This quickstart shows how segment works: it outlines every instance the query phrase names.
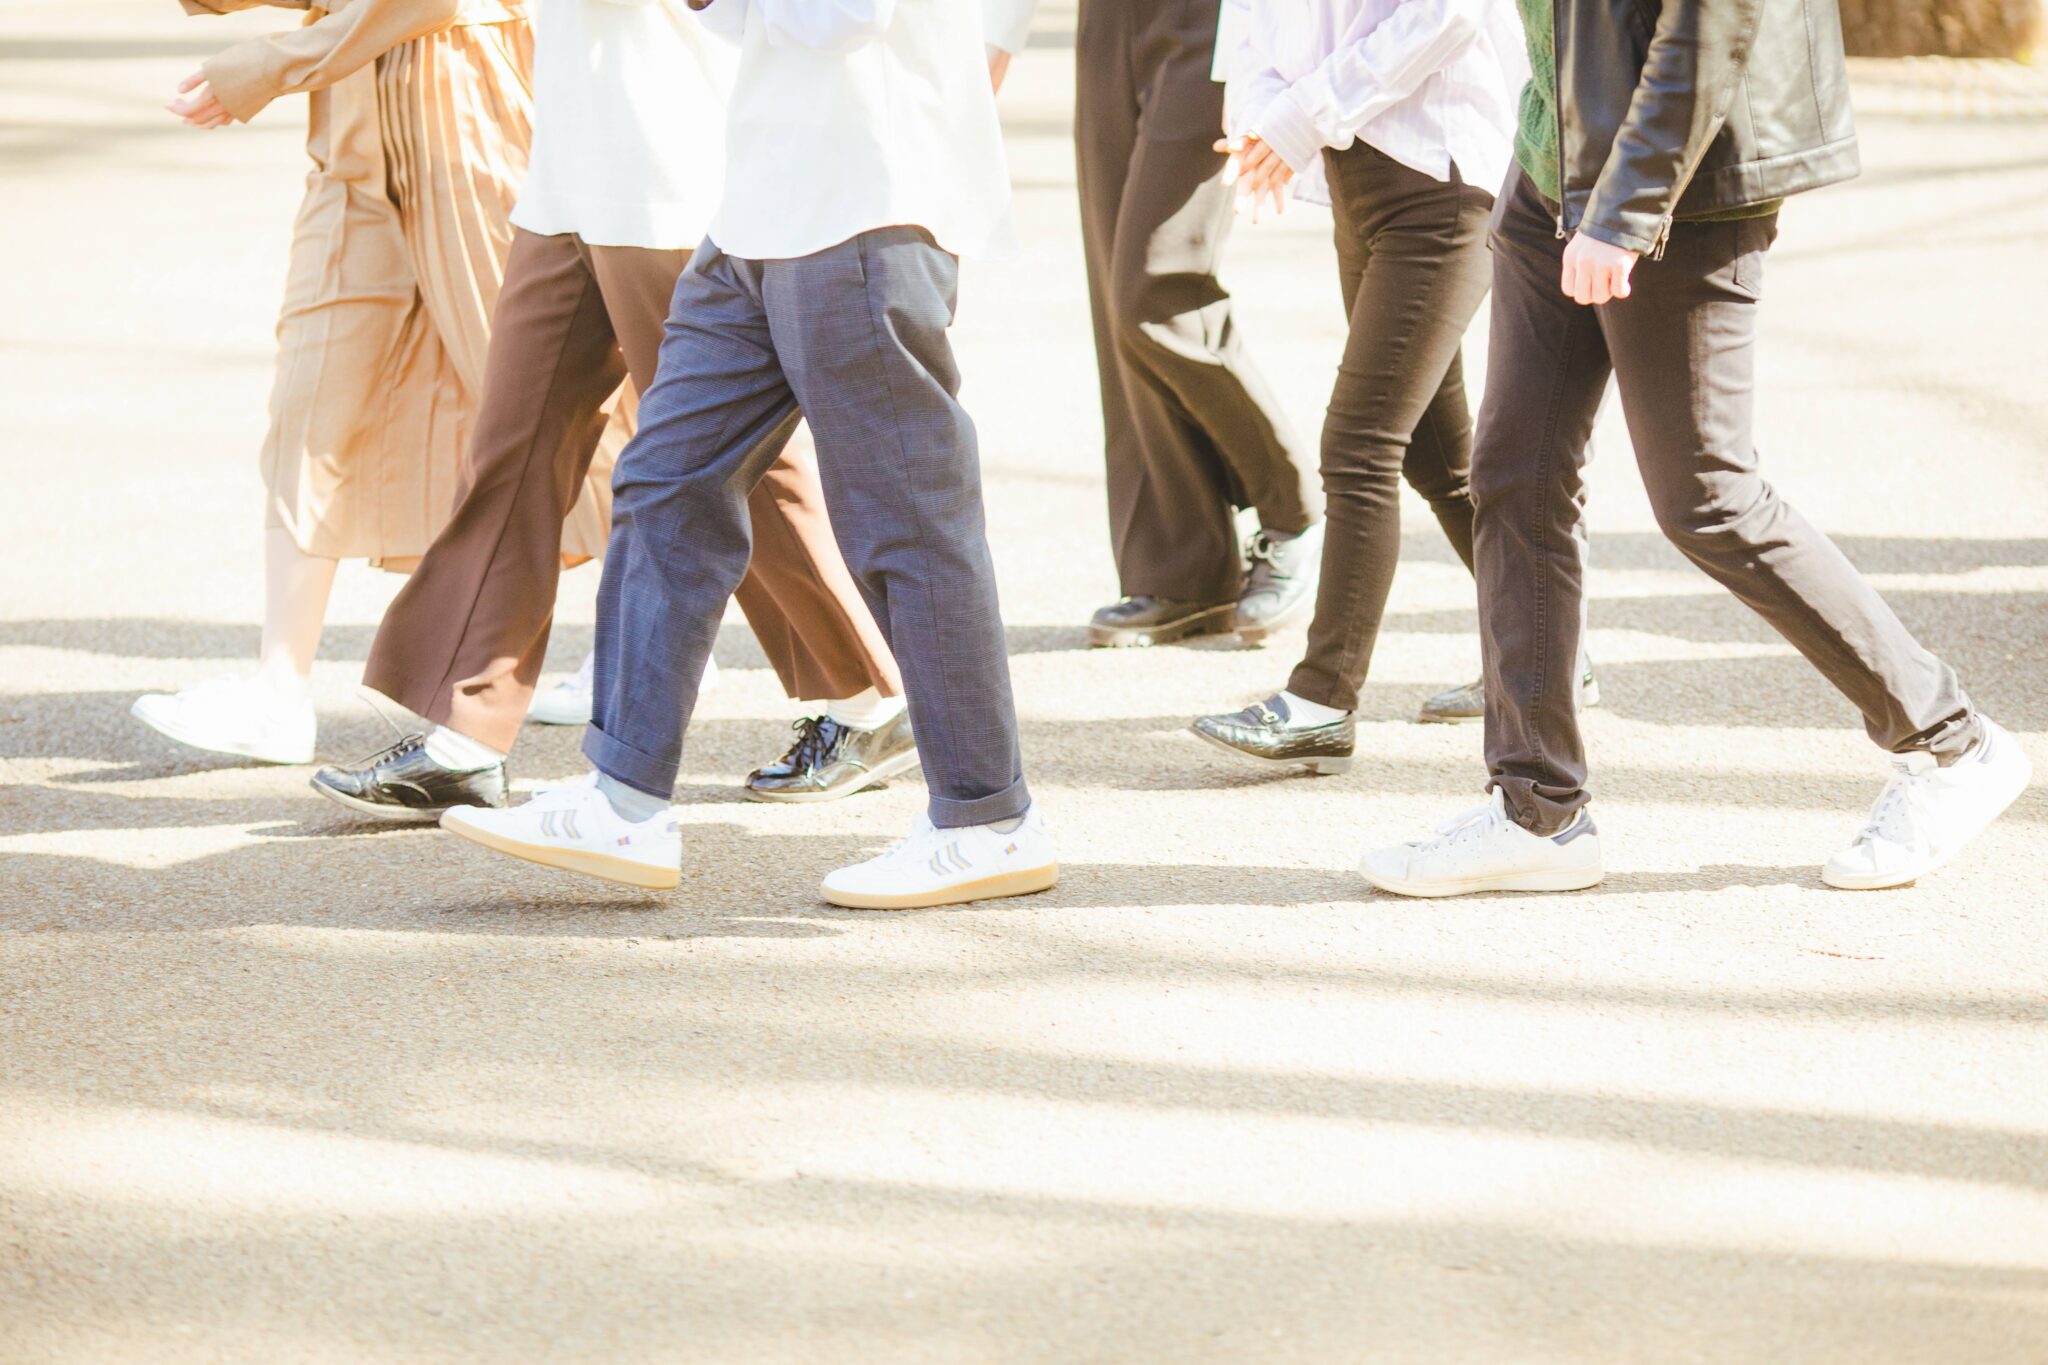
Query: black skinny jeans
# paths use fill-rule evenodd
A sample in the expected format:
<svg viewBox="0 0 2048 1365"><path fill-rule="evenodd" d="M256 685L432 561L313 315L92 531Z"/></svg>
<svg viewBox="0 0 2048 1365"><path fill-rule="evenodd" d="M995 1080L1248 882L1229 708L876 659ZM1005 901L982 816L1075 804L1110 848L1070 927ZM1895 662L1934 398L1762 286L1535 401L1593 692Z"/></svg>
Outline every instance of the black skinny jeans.
<svg viewBox="0 0 2048 1365"><path fill-rule="evenodd" d="M1952 669L1923 648L1830 540L1781 499L1761 474L1753 433L1757 323L1766 255L1776 233L1776 217L1676 224L1663 258L1637 261L1630 297L1589 309L1559 291L1564 243L1556 237L1554 209L1518 171L1505 188L1493 237L1489 369L1472 470L1490 780L1512 818L1538 835L1557 833L1589 802L1587 758L1575 703L1584 583L1578 533L1583 519L1585 446L1611 374L1617 382L1638 466L1658 525L1683 555L1770 623L1863 713L1868 736L1890 751L1924 750L1948 761L1974 744L1982 728Z"/></svg>
<svg viewBox="0 0 2048 1365"><path fill-rule="evenodd" d="M1328 520L1320 586L1306 654L1289 679L1288 690L1308 700L1347 711L1355 709L1383 617L1400 551L1400 483L1403 476L1429 504L1461 560L1472 565L1472 506L1468 485L1473 430L1462 368L1462 338L1489 286L1491 273L1486 233L1493 196L1462 181L1454 167L1447 183L1413 170L1362 141L1345 150L1324 152L1336 223L1335 238L1350 332L1327 413L1320 456Z"/></svg>

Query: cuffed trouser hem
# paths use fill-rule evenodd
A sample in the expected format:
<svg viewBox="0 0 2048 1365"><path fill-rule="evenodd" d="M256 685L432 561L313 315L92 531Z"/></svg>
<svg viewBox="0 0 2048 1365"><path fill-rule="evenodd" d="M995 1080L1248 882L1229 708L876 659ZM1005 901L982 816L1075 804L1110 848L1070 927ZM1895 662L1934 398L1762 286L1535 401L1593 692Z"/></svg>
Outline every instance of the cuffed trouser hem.
<svg viewBox="0 0 2048 1365"><path fill-rule="evenodd" d="M1888 748L1894 754L1921 750L1930 753L1946 766L1965 754L1982 739L1984 732L1982 713L1967 702L1965 708L1936 726Z"/></svg>
<svg viewBox="0 0 2048 1365"><path fill-rule="evenodd" d="M606 776L665 802L672 799L678 764L650 756L602 732L594 720L586 728L582 751L597 769Z"/></svg>
<svg viewBox="0 0 2048 1365"><path fill-rule="evenodd" d="M963 801L931 795L927 815L936 828L959 828L987 824L1023 816L1030 808L1032 799L1025 780L1020 778L1000 792L986 797ZM586 752L590 743L586 739Z"/></svg>

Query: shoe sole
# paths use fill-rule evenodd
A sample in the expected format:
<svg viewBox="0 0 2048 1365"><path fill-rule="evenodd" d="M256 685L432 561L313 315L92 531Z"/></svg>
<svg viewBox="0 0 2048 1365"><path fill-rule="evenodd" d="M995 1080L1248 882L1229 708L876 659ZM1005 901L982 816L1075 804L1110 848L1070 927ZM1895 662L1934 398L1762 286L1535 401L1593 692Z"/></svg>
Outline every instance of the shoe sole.
<svg viewBox="0 0 2048 1365"><path fill-rule="evenodd" d="M387 823L409 823L418 824L437 823L446 811L456 807L424 808L397 807L367 802L324 785L316 779L309 779L309 786L323 797L353 812Z"/></svg>
<svg viewBox="0 0 2048 1365"><path fill-rule="evenodd" d="M450 821L444 816L440 822L443 829L479 846L531 863L615 883L653 890L671 890L680 884L680 868L656 867L589 851L525 843L456 821ZM470 807L456 807L449 814Z"/></svg>
<svg viewBox="0 0 2048 1365"><path fill-rule="evenodd" d="M1137 648L1172 643L1201 636L1227 634L1234 629L1235 604L1223 604L1174 621L1153 626L1129 628L1090 626L1090 648Z"/></svg>
<svg viewBox="0 0 2048 1365"><path fill-rule="evenodd" d="M301 757L295 749L293 756L287 757L243 747L227 747L201 741L180 730L175 724L169 724L145 714L139 701L131 705L130 715L164 737L188 748L203 752L250 759L280 766L300 766L314 761L315 753L314 746L308 746Z"/></svg>
<svg viewBox="0 0 2048 1365"><path fill-rule="evenodd" d="M1455 883L1417 883L1382 877L1361 867L1361 874L1369 884L1388 893L1414 898L1435 899L1490 892L1569 892L1589 889L1604 879L1604 869L1562 869L1548 872L1513 874L1468 879Z"/></svg>
<svg viewBox="0 0 2048 1365"><path fill-rule="evenodd" d="M1233 621L1233 627L1242 642L1248 645L1261 644L1287 628L1312 611L1316 599L1313 591L1277 618L1256 626L1247 626Z"/></svg>
<svg viewBox="0 0 2048 1365"><path fill-rule="evenodd" d="M1895 889L1911 885L1916 881L1943 868L1959 854L1979 835L1999 819L2028 787L2032 779L2031 763L2022 752L2016 781L1996 810L1974 834L1927 865L1910 873L1863 877L1850 874L1831 874L1824 864L1821 874L1822 882L1830 888L1851 891L1871 891Z"/></svg>
<svg viewBox="0 0 2048 1365"><path fill-rule="evenodd" d="M823 803L844 799L860 792L878 787L918 766L921 756L914 749L898 755L867 771L858 782L832 791L805 791L785 794L759 791L750 786L745 789L749 799L766 803L787 804Z"/></svg>
<svg viewBox="0 0 2048 1365"><path fill-rule="evenodd" d="M1319 758L1273 758L1252 754L1190 725L1189 732L1214 747L1243 761L1267 768L1304 768L1316 775L1337 775L1348 772L1353 765L1354 759L1348 756Z"/></svg>
<svg viewBox="0 0 2048 1365"><path fill-rule="evenodd" d="M1059 880L1059 866L1055 863L1041 867L1005 873L973 882L927 892L898 896L836 891L827 884L821 884L820 895L829 903L840 908L871 910L908 910L934 908L1039 893L1053 888Z"/></svg>

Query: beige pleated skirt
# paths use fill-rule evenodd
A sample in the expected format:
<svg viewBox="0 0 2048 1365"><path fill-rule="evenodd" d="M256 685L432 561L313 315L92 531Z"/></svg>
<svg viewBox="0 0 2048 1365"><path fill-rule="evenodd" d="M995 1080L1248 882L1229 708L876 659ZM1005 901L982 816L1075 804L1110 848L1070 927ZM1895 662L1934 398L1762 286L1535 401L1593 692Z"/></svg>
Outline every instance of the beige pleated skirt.
<svg viewBox="0 0 2048 1365"><path fill-rule="evenodd" d="M311 97L308 150L314 166L295 228L263 466L270 526L287 529L302 551L323 557L368 559L398 569L410 567L446 521L462 488L464 458L482 388L490 329L512 236L509 217L526 165L532 125L532 32L526 21L462 25L406 43ZM575 561L601 554L608 531L611 457L623 440L623 418L608 440L566 529L564 556Z"/></svg>

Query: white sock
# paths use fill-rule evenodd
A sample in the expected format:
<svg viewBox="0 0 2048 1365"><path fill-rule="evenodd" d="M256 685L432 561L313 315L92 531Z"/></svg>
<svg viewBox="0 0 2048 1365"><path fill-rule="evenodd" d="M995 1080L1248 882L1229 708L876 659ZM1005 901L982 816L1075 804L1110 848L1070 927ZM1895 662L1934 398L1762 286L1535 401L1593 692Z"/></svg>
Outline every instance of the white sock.
<svg viewBox="0 0 2048 1365"><path fill-rule="evenodd" d="M455 772L476 771L504 763L507 756L446 726L436 726L429 735L424 746L425 753L442 767Z"/></svg>
<svg viewBox="0 0 2048 1365"><path fill-rule="evenodd" d="M1284 689L1279 695L1286 706L1289 718L1288 728L1305 728L1332 723L1341 719L1350 713L1302 698Z"/></svg>
<svg viewBox="0 0 2048 1365"><path fill-rule="evenodd" d="M607 799L620 819L633 823L641 823L665 811L668 803L662 799L618 781L599 771L597 775L597 788Z"/></svg>
<svg viewBox="0 0 2048 1365"><path fill-rule="evenodd" d="M885 697L875 688L870 688L855 697L827 702L826 715L846 728L858 731L873 731L889 723L905 711L907 703L903 696Z"/></svg>

